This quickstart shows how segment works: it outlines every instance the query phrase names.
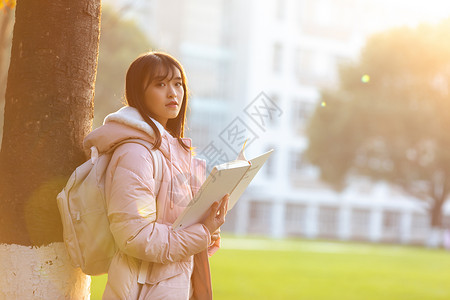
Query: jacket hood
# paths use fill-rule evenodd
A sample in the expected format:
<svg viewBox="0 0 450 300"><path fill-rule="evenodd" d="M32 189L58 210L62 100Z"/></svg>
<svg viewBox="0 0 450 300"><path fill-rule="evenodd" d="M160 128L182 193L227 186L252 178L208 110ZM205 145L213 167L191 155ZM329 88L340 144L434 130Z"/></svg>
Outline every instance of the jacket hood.
<svg viewBox="0 0 450 300"><path fill-rule="evenodd" d="M141 139L149 142L153 144L155 140L156 135L152 127L146 123L136 108L128 106L125 106L115 112L108 115L104 120L103 125L89 133L84 140L83 146L85 150L87 150L94 146L98 149L98 152L104 152L109 150L116 144L126 139ZM152 119L160 131L162 139L160 149L165 156L170 157L169 143L171 144L178 143L177 139L171 136L159 122L152 118ZM191 140L187 138L183 138L183 141L189 146L191 146Z"/></svg>

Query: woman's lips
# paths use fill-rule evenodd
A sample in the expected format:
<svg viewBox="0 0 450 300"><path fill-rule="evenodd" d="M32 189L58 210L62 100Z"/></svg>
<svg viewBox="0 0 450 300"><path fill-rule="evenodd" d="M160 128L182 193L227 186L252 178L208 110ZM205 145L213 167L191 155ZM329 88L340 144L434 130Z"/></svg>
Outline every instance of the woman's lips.
<svg viewBox="0 0 450 300"><path fill-rule="evenodd" d="M165 106L171 108L176 108L178 106L178 102L174 101L172 101Z"/></svg>

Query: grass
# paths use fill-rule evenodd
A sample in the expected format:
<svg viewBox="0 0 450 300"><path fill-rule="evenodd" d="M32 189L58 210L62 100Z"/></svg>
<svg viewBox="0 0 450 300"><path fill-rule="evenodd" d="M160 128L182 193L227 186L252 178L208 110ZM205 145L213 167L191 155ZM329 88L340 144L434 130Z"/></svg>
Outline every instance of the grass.
<svg viewBox="0 0 450 300"><path fill-rule="evenodd" d="M344 300L377 299L413 300L450 299L450 251L400 246L301 240L277 240L250 238L237 238L226 236L223 239L223 248L211 258L214 299L311 299L316 300L329 299ZM92 299L100 299L106 282L106 276L92 277Z"/></svg>

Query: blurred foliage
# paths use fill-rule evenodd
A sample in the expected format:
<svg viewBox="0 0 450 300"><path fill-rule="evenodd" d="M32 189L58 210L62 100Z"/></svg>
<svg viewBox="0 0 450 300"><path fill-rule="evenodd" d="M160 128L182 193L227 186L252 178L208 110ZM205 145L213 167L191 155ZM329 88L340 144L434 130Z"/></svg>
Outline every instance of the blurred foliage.
<svg viewBox="0 0 450 300"><path fill-rule="evenodd" d="M16 0L0 0L0 10L9 8L11 9L15 7L16 5Z"/></svg>
<svg viewBox="0 0 450 300"><path fill-rule="evenodd" d="M421 25L416 28L398 28L377 34L369 39L361 54L359 62L340 66L340 86L338 90L325 90L308 127L309 146L305 154L306 159L320 168L322 178L339 190L345 187L351 177L364 175L376 180L386 180L400 186L409 193L430 203L435 216L432 223L438 226L441 208L450 191L450 135L446 130L450 125L450 23L450 19L437 25Z"/></svg>
<svg viewBox="0 0 450 300"><path fill-rule="evenodd" d="M122 100L124 92L126 70L133 60L140 54L150 49L150 43L145 35L132 20L123 20L118 12L109 6L103 4L102 8L100 44L97 75L95 91L94 124L94 128L101 125L105 116L118 108L122 106ZM7 72L9 64L14 16L14 10L3 5L3 11L0 11L0 23L4 38L0 44L0 137L2 133L4 106L4 99L6 86ZM14 3L11 1L0 1L0 5Z"/></svg>
<svg viewBox="0 0 450 300"><path fill-rule="evenodd" d="M0 67L0 137L2 137L3 133L4 110L7 76L11 54L12 38L15 10L15 1L13 6L11 1L7 2L0 0Z"/></svg>
<svg viewBox="0 0 450 300"><path fill-rule="evenodd" d="M102 124L105 116L114 111L122 106L124 92L126 71L133 60L140 54L150 50L150 43L144 34L132 20L126 20L122 19L119 13L109 6L103 5L102 9L101 24L101 29L97 75L95 91L94 122L93 127L96 128Z"/></svg>

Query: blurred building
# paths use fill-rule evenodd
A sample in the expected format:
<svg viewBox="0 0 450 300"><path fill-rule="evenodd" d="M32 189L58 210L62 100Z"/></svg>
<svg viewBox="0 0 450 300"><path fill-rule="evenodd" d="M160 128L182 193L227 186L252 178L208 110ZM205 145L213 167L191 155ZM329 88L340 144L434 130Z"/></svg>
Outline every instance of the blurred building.
<svg viewBox="0 0 450 300"><path fill-rule="evenodd" d="M223 0L206 1L200 0L183 1L179 0L156 0L146 1L108 0L119 9L124 11L123 15L136 21L148 36L151 42L158 46L153 50L164 51L170 53L182 62L188 76L188 85L190 89L190 114L188 118L188 130L185 135L193 138L198 152L205 148L213 137L226 125L227 119L230 115L238 93L232 87L234 86L232 69L236 58L232 56L232 46L230 42L232 30L239 30L231 25L233 17L233 8L231 4Z"/></svg>
<svg viewBox="0 0 450 300"><path fill-rule="evenodd" d="M384 183L374 184L363 180L355 181L342 193L338 194L319 181L318 170L304 162L303 153L308 144L305 134L306 124L320 98L320 88L331 88L338 85L337 68L340 63L358 59L358 55L368 35L395 25L418 21L426 8L393 1L327 0L273 0L254 3L245 8L244 3L240 9L247 9L248 30L246 38L249 48L246 54L247 67L246 88L242 91L250 106L246 105L246 124L251 124L260 136L247 152L256 155L270 148L277 149L264 171L251 186L230 217L236 219L226 224L229 229L239 234L266 234L274 237L303 236L314 238L331 238L410 243L424 243L428 236L429 222L424 203L410 198ZM266 103L273 103L274 107L267 109L256 98L262 90L267 97ZM253 126L262 113L266 116L266 126ZM260 109L259 114L247 114L256 106ZM448 206L446 224L450 226Z"/></svg>
<svg viewBox="0 0 450 300"><path fill-rule="evenodd" d="M338 85L337 68L340 63L357 59L365 40L371 33L401 24L413 25L422 20L436 20L442 11L433 6L441 1L425 1L349 0L269 0L265 1L211 0L153 0L149 1L133 1L135 7L126 12L139 23L159 49L171 53L181 61L186 69L191 89L191 113L187 135L193 138L199 155L207 159L209 167L234 158L241 146L244 138L248 138L246 155L249 159L273 147L275 152L230 214L223 229L240 234L261 234L276 237L300 236L312 238L353 239L380 242L424 243L428 235L429 225L425 204L410 198L384 183L374 184L360 179L342 193L336 193L318 180L318 170L305 162L302 154L308 143L305 134L305 127L320 98L320 89L326 87L332 88ZM111 0L119 7L126 7L127 1ZM445 222L450 226L450 210L447 205Z"/></svg>

